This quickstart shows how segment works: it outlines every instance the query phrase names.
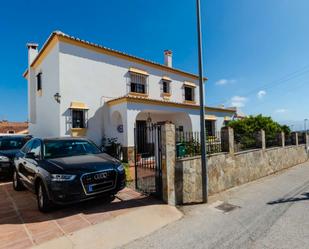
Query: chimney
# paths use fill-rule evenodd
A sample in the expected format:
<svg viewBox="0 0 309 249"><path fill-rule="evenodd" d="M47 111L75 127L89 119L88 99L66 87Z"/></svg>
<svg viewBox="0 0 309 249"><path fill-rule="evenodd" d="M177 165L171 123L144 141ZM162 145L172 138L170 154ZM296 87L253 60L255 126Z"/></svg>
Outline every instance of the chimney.
<svg viewBox="0 0 309 249"><path fill-rule="evenodd" d="M170 50L165 50L164 53L164 62L165 66L172 67L172 51Z"/></svg>
<svg viewBox="0 0 309 249"><path fill-rule="evenodd" d="M38 44L34 43L27 43L28 53L28 65L30 66L31 64L38 54Z"/></svg>

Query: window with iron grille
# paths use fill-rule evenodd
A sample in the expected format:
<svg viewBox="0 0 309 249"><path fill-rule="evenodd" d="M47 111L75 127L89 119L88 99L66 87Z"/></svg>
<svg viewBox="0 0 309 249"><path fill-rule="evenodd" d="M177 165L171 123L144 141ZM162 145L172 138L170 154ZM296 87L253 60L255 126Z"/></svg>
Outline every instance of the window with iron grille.
<svg viewBox="0 0 309 249"><path fill-rule="evenodd" d="M194 101L194 88L192 87L185 86L184 88L185 96L185 100L188 101Z"/></svg>
<svg viewBox="0 0 309 249"><path fill-rule="evenodd" d="M214 130L215 132L215 121L211 120L205 120L205 125L207 136L213 136L215 135Z"/></svg>
<svg viewBox="0 0 309 249"><path fill-rule="evenodd" d="M43 90L42 89L42 73L40 73L42 72L38 73L36 77L37 79L37 91Z"/></svg>
<svg viewBox="0 0 309 249"><path fill-rule="evenodd" d="M73 109L72 112L72 128L84 128L86 127L85 122L85 110L83 110Z"/></svg>
<svg viewBox="0 0 309 249"><path fill-rule="evenodd" d="M145 75L133 73L131 73L130 91L136 93L143 93L143 94L147 93L147 76Z"/></svg>
<svg viewBox="0 0 309 249"><path fill-rule="evenodd" d="M170 82L169 82L165 80L163 80L162 83L162 89L163 93L170 93Z"/></svg>

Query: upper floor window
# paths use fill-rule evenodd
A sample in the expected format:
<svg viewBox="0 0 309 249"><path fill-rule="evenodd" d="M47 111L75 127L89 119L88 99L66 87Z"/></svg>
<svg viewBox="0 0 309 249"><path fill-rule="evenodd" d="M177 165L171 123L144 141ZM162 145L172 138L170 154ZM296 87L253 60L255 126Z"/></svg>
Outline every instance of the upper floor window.
<svg viewBox="0 0 309 249"><path fill-rule="evenodd" d="M194 88L190 86L185 86L184 89L185 100L188 101L194 101L195 99L194 92Z"/></svg>
<svg viewBox="0 0 309 249"><path fill-rule="evenodd" d="M145 75L133 73L131 73L130 91L134 93L139 93L146 94L147 92L147 76Z"/></svg>
<svg viewBox="0 0 309 249"><path fill-rule="evenodd" d="M162 85L162 89L163 93L168 94L170 93L170 82L165 80L163 80Z"/></svg>
<svg viewBox="0 0 309 249"><path fill-rule="evenodd" d="M36 77L37 79L37 91L41 91L42 89L42 73L40 73L42 72L38 73Z"/></svg>

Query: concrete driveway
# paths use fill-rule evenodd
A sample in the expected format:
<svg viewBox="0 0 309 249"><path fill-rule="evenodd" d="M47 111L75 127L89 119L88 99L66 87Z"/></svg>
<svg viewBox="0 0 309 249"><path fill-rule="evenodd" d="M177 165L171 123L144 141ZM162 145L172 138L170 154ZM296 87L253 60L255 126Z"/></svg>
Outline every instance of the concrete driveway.
<svg viewBox="0 0 309 249"><path fill-rule="evenodd" d="M17 192L13 190L11 183L0 183L0 249L11 249L28 248L34 246L65 236L69 236L80 230L115 218L121 215L128 214L134 210L148 206L161 204L158 200L147 197L127 188L120 192L114 200L99 199L60 208L48 214L42 214L37 210L36 201L36 196L27 191Z"/></svg>

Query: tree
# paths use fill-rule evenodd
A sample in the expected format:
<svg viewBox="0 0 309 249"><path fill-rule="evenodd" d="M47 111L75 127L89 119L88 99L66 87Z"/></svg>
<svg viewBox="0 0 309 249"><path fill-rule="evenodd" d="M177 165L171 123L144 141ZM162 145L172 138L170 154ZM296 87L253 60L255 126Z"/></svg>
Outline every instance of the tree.
<svg viewBox="0 0 309 249"><path fill-rule="evenodd" d="M281 125L277 122L273 121L271 117L266 117L261 115L254 116L250 116L240 120L236 120L229 122L228 126L234 128L235 140L238 142L244 143L244 141L249 148L257 142L254 136L255 133L263 129L265 131L265 135L266 141L268 141L276 139L278 134L283 131L287 134L291 132L289 127L285 125Z"/></svg>

